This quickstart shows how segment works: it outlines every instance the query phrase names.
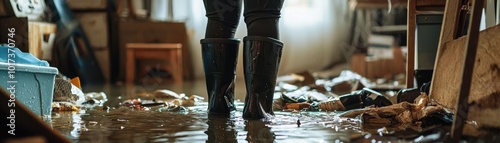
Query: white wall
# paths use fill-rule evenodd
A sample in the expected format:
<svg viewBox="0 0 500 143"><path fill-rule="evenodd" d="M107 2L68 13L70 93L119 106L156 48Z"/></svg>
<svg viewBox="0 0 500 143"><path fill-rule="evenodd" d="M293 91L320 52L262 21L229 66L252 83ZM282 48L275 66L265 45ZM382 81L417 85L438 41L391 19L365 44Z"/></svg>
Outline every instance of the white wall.
<svg viewBox="0 0 500 143"><path fill-rule="evenodd" d="M282 10L282 17L280 20L280 38L285 44L279 71L280 74L288 74L305 70L314 71L319 71L334 63L341 61L345 61L345 57L341 49L347 46L347 40L349 37L350 21L348 1L316 0L285 0L284 8ZM174 14L174 21L182 21L186 23L189 32L191 48L190 51L195 76L199 78L203 77L203 68L201 58L201 48L199 42L204 36L207 21L202 0L173 0ZM153 0L152 15L153 19L162 21L166 20L167 4L166 0ZM247 32L245 24L242 17L236 33L236 38L243 39ZM239 78L243 78L242 53L242 48L240 45L240 49L237 73Z"/></svg>

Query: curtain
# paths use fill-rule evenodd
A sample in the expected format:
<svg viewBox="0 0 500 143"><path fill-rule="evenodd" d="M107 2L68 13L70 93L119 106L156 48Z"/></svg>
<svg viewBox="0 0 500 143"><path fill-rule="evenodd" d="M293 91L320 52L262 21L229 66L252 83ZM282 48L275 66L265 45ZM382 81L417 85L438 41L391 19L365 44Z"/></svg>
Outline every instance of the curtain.
<svg viewBox="0 0 500 143"><path fill-rule="evenodd" d="M280 40L284 43L284 47L279 72L280 75L303 71L306 70L313 72L322 70L333 64L348 61L350 57L349 53L342 49L349 47L348 40L350 36L350 15L348 0L285 0L284 6L282 10L282 16L280 20ZM152 19L162 21L168 20L185 22L188 30L188 35L190 39L190 52L195 76L199 78L204 77L201 53L201 47L198 41L204 37L207 20L202 0L173 0L173 19L167 19L166 9L168 4L165 0L152 0ZM236 34L236 38L243 39L247 32L243 18L241 18ZM237 74L238 78L243 78L242 53L242 44L241 44L238 62Z"/></svg>

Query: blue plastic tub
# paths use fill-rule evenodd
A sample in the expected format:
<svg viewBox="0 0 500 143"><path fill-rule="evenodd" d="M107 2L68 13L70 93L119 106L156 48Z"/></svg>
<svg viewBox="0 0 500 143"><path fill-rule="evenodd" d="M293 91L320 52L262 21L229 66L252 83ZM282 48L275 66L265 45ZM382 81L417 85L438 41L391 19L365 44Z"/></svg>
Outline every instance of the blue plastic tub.
<svg viewBox="0 0 500 143"><path fill-rule="evenodd" d="M14 78L10 78L8 73L9 69L9 63L0 62L0 87L7 91L10 95L13 91L15 96L14 99L22 103L37 115L50 117L51 113L51 106L53 99L53 95L55 75L58 74L57 68L42 66L31 65L23 64L14 64L15 70L10 69L10 71L15 71ZM10 88L13 84L15 88Z"/></svg>

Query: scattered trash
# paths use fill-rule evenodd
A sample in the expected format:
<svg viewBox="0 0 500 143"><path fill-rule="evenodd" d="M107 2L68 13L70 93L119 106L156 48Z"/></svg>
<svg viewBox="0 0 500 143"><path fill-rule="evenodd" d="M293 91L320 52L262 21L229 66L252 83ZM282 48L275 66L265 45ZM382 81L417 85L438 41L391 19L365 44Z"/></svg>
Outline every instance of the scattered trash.
<svg viewBox="0 0 500 143"><path fill-rule="evenodd" d="M68 80L63 76L59 76L59 77L55 79L54 90L52 106L52 111L78 111L81 109L81 105L84 103L91 103L93 104L99 101L86 101L85 96L81 89L74 85Z"/></svg>
<svg viewBox="0 0 500 143"><path fill-rule="evenodd" d="M156 90L154 93L155 97L158 98L166 98L181 99L182 97L182 96L173 91L164 89L162 90Z"/></svg>
<svg viewBox="0 0 500 143"><path fill-rule="evenodd" d="M181 99L175 99L173 102L174 105L181 106L189 107L190 106L196 106L197 104L198 103L204 100L204 98L200 96L196 95L191 95L191 96L187 98L184 94Z"/></svg>
<svg viewBox="0 0 500 143"><path fill-rule="evenodd" d="M78 88L72 84L68 81L64 79L60 78L56 78L55 81L53 99L53 101L58 102L69 102L75 104L81 104L84 100L84 95L82 91Z"/></svg>
<svg viewBox="0 0 500 143"><path fill-rule="evenodd" d="M369 106L384 107L382 106L393 105L386 97L379 93L366 87L373 86L368 79L364 78L358 74L348 71L341 71L340 76L329 80L322 79L314 80L314 77L310 73L306 72L299 74L294 74L279 78L279 82L277 88L277 92L281 92L281 98L275 99L274 110L292 109L300 110L305 109L305 105L310 105L308 111L341 111L362 108ZM305 103L310 103L308 104L302 104L302 106L297 106L301 104L289 104L292 103ZM337 96L337 94L346 94L342 96ZM308 80L306 84L306 76Z"/></svg>
<svg viewBox="0 0 500 143"><path fill-rule="evenodd" d="M103 92L89 92L91 93L86 93L85 96L85 100L96 100L107 101L107 95Z"/></svg>
<svg viewBox="0 0 500 143"><path fill-rule="evenodd" d="M142 100L139 98L135 99L132 99L126 100L121 103L123 106L132 108L136 110L149 110L149 107L158 106L169 106L169 104L167 102L154 100Z"/></svg>
<svg viewBox="0 0 500 143"><path fill-rule="evenodd" d="M184 94L179 94L170 90L163 89L161 90L156 90L154 93L156 99L148 100L143 100L139 98L135 99L129 99L122 102L121 105L132 108L139 111L149 110L153 110L161 112L165 111L174 112L181 112L188 111L186 107L193 106L197 106L200 102L204 100L204 98L200 96L196 95L192 95L188 97ZM148 93L143 95L149 95Z"/></svg>
<svg viewBox="0 0 500 143"><path fill-rule="evenodd" d="M286 109L301 110L307 108L311 107L310 106L310 104L305 102L301 103L286 103L285 108Z"/></svg>
<svg viewBox="0 0 500 143"><path fill-rule="evenodd" d="M313 75L308 71L302 71L304 72L296 73L292 74L278 77L277 80L278 83L284 83L282 82L288 83L299 86L310 86L315 84L315 79Z"/></svg>
<svg viewBox="0 0 500 143"><path fill-rule="evenodd" d="M310 111L346 111L338 114L333 118L341 118L354 119L363 124L380 125L375 131L381 135L393 135L394 131L386 127L390 125L404 125L400 128L407 128L411 126L429 126L442 123L447 124L451 123L451 114L449 114L442 108L438 106L427 106L427 97L425 93L418 89L402 90L398 93L398 104L394 104L384 95L370 88L374 85L370 81L351 71L342 71L340 76L332 79L315 79L309 72L305 72L298 74L294 74L278 79L279 82L275 88L273 110L278 110L292 112L292 114ZM207 102L203 102L204 98L197 95L186 96L186 94L180 94L168 89L160 89L152 93L144 93L138 94L138 98L128 99L120 103L121 107L117 108L104 107L100 110L105 110L110 114L118 114L139 111L168 112L187 113L198 108L193 106L206 106ZM82 105L101 105L107 101L107 95L103 92L94 92L83 94L79 88L73 85L67 80L63 79L59 79L60 85L59 89L62 94L54 95L58 102L54 102L53 107L53 111L78 111L80 108L77 101L82 100ZM435 140L436 135L430 135L417 138L415 136L412 140L426 141ZM415 99L416 103L409 103L413 98L402 98L410 95L418 93L419 97ZM296 119L296 124L298 128L302 125L300 119ZM99 123L92 121L87 124L94 126ZM67 91L70 86L70 92ZM437 124L436 121L442 121Z"/></svg>
<svg viewBox="0 0 500 143"><path fill-rule="evenodd" d="M362 108L370 106L381 107L391 105L393 104L385 97L381 94L377 92L367 88L364 88L361 90L353 92L350 94L343 95L338 98L336 98L318 103L318 108L323 111L342 111Z"/></svg>
<svg viewBox="0 0 500 143"><path fill-rule="evenodd" d="M79 106L75 106L73 103L65 102L53 102L52 105L52 111L80 111L80 107Z"/></svg>
<svg viewBox="0 0 500 143"><path fill-rule="evenodd" d="M451 122L447 119L450 114L446 114L446 111L442 107L438 106L427 106L428 101L427 96L424 92L418 99L417 97L416 103L403 102L396 104L388 106L376 108L367 108L352 110L346 112L339 116L343 117L347 117L352 118L360 116L364 124L368 123L371 124L387 125L394 124L408 124L406 125L421 124L427 118L440 117L444 117L437 120L433 119L428 121L440 121L445 124L451 124ZM434 116L437 114L445 115L443 116Z"/></svg>

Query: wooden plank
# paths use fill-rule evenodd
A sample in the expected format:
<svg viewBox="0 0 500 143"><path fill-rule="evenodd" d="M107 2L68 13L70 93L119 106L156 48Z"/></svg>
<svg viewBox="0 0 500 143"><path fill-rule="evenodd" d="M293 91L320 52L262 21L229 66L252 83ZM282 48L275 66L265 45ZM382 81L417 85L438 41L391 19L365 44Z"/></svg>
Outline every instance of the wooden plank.
<svg viewBox="0 0 500 143"><path fill-rule="evenodd" d="M89 40L91 46L94 50L97 49L108 48L109 46L109 35L108 20L108 16L106 12L86 12L82 13L75 13L75 18L77 18L81 24L83 29Z"/></svg>
<svg viewBox="0 0 500 143"><path fill-rule="evenodd" d="M443 11L444 11L445 6L446 2L446 0L416 0L416 7L417 13L439 13Z"/></svg>
<svg viewBox="0 0 500 143"><path fill-rule="evenodd" d="M500 96L500 39L500 34L500 24L491 28L489 28L479 33L479 41L472 79L471 84L471 89L468 101L470 107L468 119L469 120L477 121L480 126L493 127L500 128L500 122L490 122L496 120L499 115L491 116L487 109L495 110L496 113L500 113L500 99L498 99ZM436 62L430 96L433 101L454 111L457 110L455 106L457 102L458 96L457 94L460 88L459 84L461 79L461 73L456 71L463 70L463 60L465 57L466 40L464 36L460 38L446 43L443 47L439 49L439 54L436 58ZM484 117L490 117L487 119Z"/></svg>
<svg viewBox="0 0 500 143"><path fill-rule="evenodd" d="M414 71L415 41L416 20L416 0L408 0L408 14L407 27L408 25L407 32L407 46L408 50L407 57L406 81L407 88L412 88L414 87L413 82L414 84Z"/></svg>
<svg viewBox="0 0 500 143"><path fill-rule="evenodd" d="M457 36L456 29L458 29L457 25L460 8L460 4L459 0L448 0L446 5L445 12L443 19L442 30L440 38L440 46L445 43L454 39L458 37Z"/></svg>
<svg viewBox="0 0 500 143"><path fill-rule="evenodd" d="M481 20L482 15L482 11L484 4L484 0L473 0L473 2L470 19L468 31L468 35L466 37L466 44L465 57L463 60L463 68L462 70L460 86L458 98L456 105L456 109L453 123L451 133L451 140L458 142L460 141L463 133L464 125L467 120L468 111L469 111L468 99L471 89L471 85L474 68L476 61L476 56L478 44L478 36Z"/></svg>
<svg viewBox="0 0 500 143"><path fill-rule="evenodd" d="M449 0L446 2L445 13L443 17L443 21L441 29L440 37L438 45L434 67L433 75L437 75L436 70L437 72L438 66L438 57L440 57L444 47L444 44L456 38L457 33L456 32L458 19L459 9L460 8L458 0ZM435 85L435 79L433 79L437 76L433 76L433 78L431 82L431 86ZM429 95L431 95L433 91L434 88L431 88L430 91Z"/></svg>
<svg viewBox="0 0 500 143"><path fill-rule="evenodd" d="M106 10L107 0L66 0L68 5L70 9L75 10ZM121 1L123 0L118 0Z"/></svg>
<svg viewBox="0 0 500 143"><path fill-rule="evenodd" d="M446 0L417 0L416 2L416 6L418 7L431 6L433 7L438 6L445 6L446 2Z"/></svg>

